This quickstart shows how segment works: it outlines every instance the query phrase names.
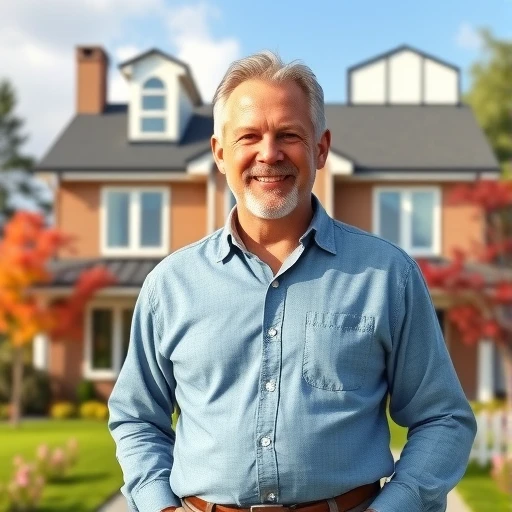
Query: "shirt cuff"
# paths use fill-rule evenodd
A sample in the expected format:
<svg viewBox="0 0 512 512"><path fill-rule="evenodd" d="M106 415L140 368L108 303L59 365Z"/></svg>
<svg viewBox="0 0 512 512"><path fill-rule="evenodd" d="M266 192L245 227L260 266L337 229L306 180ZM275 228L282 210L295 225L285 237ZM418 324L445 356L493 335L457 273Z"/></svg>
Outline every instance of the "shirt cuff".
<svg viewBox="0 0 512 512"><path fill-rule="evenodd" d="M181 502L174 494L171 489L168 479L157 479L148 483L133 493L133 498L138 510L146 512L159 512L164 509L171 506L181 507Z"/></svg>
<svg viewBox="0 0 512 512"><path fill-rule="evenodd" d="M396 483L392 482L385 484L374 501L370 504L369 508L379 512L380 511L393 512L402 512L405 510L422 510L422 506L421 499L417 496L406 486L397 482Z"/></svg>

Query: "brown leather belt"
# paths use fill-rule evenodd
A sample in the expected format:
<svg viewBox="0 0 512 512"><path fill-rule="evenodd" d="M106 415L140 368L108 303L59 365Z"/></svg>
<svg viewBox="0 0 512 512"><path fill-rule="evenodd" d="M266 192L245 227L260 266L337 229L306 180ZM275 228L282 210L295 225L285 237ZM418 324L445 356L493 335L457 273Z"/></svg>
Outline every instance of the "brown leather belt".
<svg viewBox="0 0 512 512"><path fill-rule="evenodd" d="M229 505L211 504L195 496L190 496L183 500L202 512L290 512L299 509L303 512L330 512L328 500L326 499L320 501L310 502L286 506L275 504L254 505L249 508L240 508L233 505ZM338 512L345 512L353 508L374 496L380 491L380 483L376 482L358 487L339 496L333 498L338 508Z"/></svg>

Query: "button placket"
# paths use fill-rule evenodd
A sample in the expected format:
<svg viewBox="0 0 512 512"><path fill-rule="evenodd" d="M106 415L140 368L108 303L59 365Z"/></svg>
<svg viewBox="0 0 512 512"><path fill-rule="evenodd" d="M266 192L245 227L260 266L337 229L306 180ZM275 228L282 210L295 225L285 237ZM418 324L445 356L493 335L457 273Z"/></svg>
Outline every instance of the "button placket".
<svg viewBox="0 0 512 512"><path fill-rule="evenodd" d="M278 385L281 371L281 338L286 286L281 286L275 278L267 289L263 319L262 346L262 357L260 375L260 394L256 422L256 457L258 476L258 489L261 502L277 503L279 494L277 464L277 459L275 447L275 429L279 399ZM272 495L273 499L268 498ZM273 284L277 282L277 286Z"/></svg>

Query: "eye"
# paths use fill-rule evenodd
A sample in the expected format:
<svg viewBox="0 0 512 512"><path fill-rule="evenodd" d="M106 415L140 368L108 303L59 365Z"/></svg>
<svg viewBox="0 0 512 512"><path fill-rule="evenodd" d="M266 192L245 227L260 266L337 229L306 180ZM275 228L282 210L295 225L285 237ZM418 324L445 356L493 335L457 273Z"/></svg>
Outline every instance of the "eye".
<svg viewBox="0 0 512 512"><path fill-rule="evenodd" d="M284 132L281 136L281 138L287 141L293 141L298 139L299 137L299 135L297 133L293 132Z"/></svg>
<svg viewBox="0 0 512 512"><path fill-rule="evenodd" d="M252 133L246 133L248 134L244 134L239 137L238 141L250 141L255 139L256 135Z"/></svg>

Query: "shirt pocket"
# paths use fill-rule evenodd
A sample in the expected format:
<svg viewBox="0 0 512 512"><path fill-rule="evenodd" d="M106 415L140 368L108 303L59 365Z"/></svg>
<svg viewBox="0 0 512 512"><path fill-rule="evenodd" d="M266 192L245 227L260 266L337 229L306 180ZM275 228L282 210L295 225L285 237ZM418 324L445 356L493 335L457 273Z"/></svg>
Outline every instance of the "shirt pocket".
<svg viewBox="0 0 512 512"><path fill-rule="evenodd" d="M306 317L304 354L302 374L306 382L313 387L331 391L347 391L360 389L364 381L371 349L374 330L374 317L353 314L337 313L307 312Z"/></svg>

